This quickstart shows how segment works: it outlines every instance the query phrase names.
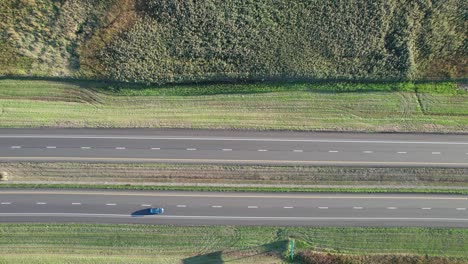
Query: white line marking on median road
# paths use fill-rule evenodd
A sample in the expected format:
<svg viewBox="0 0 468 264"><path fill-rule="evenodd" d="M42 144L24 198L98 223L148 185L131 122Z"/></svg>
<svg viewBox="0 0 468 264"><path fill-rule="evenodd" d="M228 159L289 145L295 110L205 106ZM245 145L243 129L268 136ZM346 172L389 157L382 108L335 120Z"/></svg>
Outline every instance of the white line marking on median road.
<svg viewBox="0 0 468 264"><path fill-rule="evenodd" d="M160 150L160 148L152 147L151 150Z"/></svg>
<svg viewBox="0 0 468 264"><path fill-rule="evenodd" d="M295 207L288 206L286 206L282 208L286 209L293 209Z"/></svg>
<svg viewBox="0 0 468 264"><path fill-rule="evenodd" d="M267 152L269 150L263 149L258 149L259 152Z"/></svg>
<svg viewBox="0 0 468 264"><path fill-rule="evenodd" d="M340 151L334 150L330 150L327 152L332 153L337 153Z"/></svg>
<svg viewBox="0 0 468 264"><path fill-rule="evenodd" d="M109 203L105 205L112 206L116 206L116 204L114 203Z"/></svg>
<svg viewBox="0 0 468 264"><path fill-rule="evenodd" d="M0 204L3 205L9 205L12 203L10 202L1 202Z"/></svg>
<svg viewBox="0 0 468 264"><path fill-rule="evenodd" d="M363 207L353 207L353 209L363 209Z"/></svg>
<svg viewBox="0 0 468 264"><path fill-rule="evenodd" d="M432 152L433 155L440 155L442 153L440 152Z"/></svg>
<svg viewBox="0 0 468 264"><path fill-rule="evenodd" d="M258 206L248 206L249 209L254 209L258 208Z"/></svg>
<svg viewBox="0 0 468 264"><path fill-rule="evenodd" d="M288 220L293 221L373 221L413 221L417 222L424 221L433 221L468 222L468 218L445 218L403 217L271 217L249 216L205 216L201 215L195 216L171 215L159 215L155 216L146 216L136 219L143 219L147 218L158 219L204 219L208 220L213 219L222 219L245 220L247 221L252 220L271 220L284 221ZM134 217L128 214L100 214L78 213L0 213L0 216L8 217L23 216L49 217L51 216L58 217L56 216L67 217L79 217L112 218L118 218L135 219Z"/></svg>
<svg viewBox="0 0 468 264"><path fill-rule="evenodd" d="M222 149L222 151L232 151L232 149Z"/></svg>
<svg viewBox="0 0 468 264"><path fill-rule="evenodd" d="M81 203L72 203L72 205L81 205Z"/></svg>
<svg viewBox="0 0 468 264"><path fill-rule="evenodd" d="M152 205L150 204L141 204L141 206L146 207L150 207Z"/></svg>
<svg viewBox="0 0 468 264"><path fill-rule="evenodd" d="M328 207L317 207L320 209L328 209Z"/></svg>
<svg viewBox="0 0 468 264"><path fill-rule="evenodd" d="M42 202L36 202L37 205L44 205L48 203Z"/></svg>
<svg viewBox="0 0 468 264"><path fill-rule="evenodd" d="M194 151L198 149L194 148L188 148L185 150L190 151Z"/></svg>
<svg viewBox="0 0 468 264"><path fill-rule="evenodd" d="M420 208L423 210L431 210L433 208L426 207L424 208Z"/></svg>
<svg viewBox="0 0 468 264"><path fill-rule="evenodd" d="M56 146L48 146L45 148L50 149L56 149Z"/></svg>
<svg viewBox="0 0 468 264"><path fill-rule="evenodd" d="M213 208L222 208L222 206L214 205L216 206L210 206Z"/></svg>
<svg viewBox="0 0 468 264"><path fill-rule="evenodd" d="M394 210L398 208L396 207L387 207L387 209L392 210Z"/></svg>
<svg viewBox="0 0 468 264"><path fill-rule="evenodd" d="M124 150L127 148L123 147L117 147L115 149L120 150Z"/></svg>
<svg viewBox="0 0 468 264"><path fill-rule="evenodd" d="M466 208L457 208L455 209L461 211L462 210L466 210Z"/></svg>
<svg viewBox="0 0 468 264"><path fill-rule="evenodd" d="M177 205L178 208L186 208L188 206L184 205Z"/></svg>
<svg viewBox="0 0 468 264"><path fill-rule="evenodd" d="M373 151L364 151L362 152L368 154L373 153Z"/></svg>
<svg viewBox="0 0 468 264"><path fill-rule="evenodd" d="M22 147L20 146L11 146L12 149L19 149Z"/></svg>
<svg viewBox="0 0 468 264"><path fill-rule="evenodd" d="M91 149L91 147L81 147L81 149Z"/></svg>
<svg viewBox="0 0 468 264"><path fill-rule="evenodd" d="M300 153L304 151L302 150L293 150L293 152L297 152Z"/></svg>
<svg viewBox="0 0 468 264"><path fill-rule="evenodd" d="M396 152L399 154L407 154L407 152Z"/></svg>

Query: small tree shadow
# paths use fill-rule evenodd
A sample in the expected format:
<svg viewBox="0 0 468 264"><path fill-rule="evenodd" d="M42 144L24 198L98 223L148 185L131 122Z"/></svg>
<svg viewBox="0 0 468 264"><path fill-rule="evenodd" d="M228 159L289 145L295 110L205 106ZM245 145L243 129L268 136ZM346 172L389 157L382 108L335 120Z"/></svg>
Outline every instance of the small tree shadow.
<svg viewBox="0 0 468 264"><path fill-rule="evenodd" d="M191 257L182 260L182 264L206 264L204 263L213 264L218 264L227 263L239 260L246 260L246 259L261 255L269 255L284 258L284 253L288 250L289 240L281 240L270 243L254 247L245 248L240 250L234 251L217 251ZM229 260L223 260L223 254L226 256L230 256Z"/></svg>

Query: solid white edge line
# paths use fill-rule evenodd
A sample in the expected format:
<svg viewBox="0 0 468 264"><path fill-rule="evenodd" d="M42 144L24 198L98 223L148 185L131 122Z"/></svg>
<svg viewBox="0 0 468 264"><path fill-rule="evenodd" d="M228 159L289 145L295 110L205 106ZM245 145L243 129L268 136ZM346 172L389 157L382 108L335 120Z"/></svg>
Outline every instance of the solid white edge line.
<svg viewBox="0 0 468 264"><path fill-rule="evenodd" d="M55 139L53 138L62 139L121 139L164 140L177 140L220 141L252 141L275 142L307 142L330 143L365 143L388 144L424 144L447 145L468 145L468 142L454 142L432 141L408 141L394 140L396 141L388 140L361 140L317 139L293 139L271 138L249 138L237 137L233 138L225 137L168 137L160 136L162 137L140 136L106 136L90 135L86 136L78 135L37 135L32 134L28 135L0 135L0 138L48 138Z"/></svg>
<svg viewBox="0 0 468 264"><path fill-rule="evenodd" d="M455 221L468 222L468 218L422 218L400 217L272 217L250 216L193 216L171 215L150 215L139 217L134 217L128 214L98 214L76 213L0 213L0 216L8 216L12 217L19 216L46 216L81 217L99 217L122 218L130 218L141 219L142 217L168 219L221 219L254 220L294 220L298 221L303 220L313 220L317 221L332 220L337 220L344 221L342 220L355 221L367 221L371 220L382 221L387 221L391 220L396 221Z"/></svg>

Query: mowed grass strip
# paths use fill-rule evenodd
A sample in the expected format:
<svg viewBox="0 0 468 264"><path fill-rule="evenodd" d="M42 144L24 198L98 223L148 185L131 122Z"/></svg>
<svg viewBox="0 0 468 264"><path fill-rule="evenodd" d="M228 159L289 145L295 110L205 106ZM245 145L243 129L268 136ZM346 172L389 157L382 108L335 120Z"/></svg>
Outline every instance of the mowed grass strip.
<svg viewBox="0 0 468 264"><path fill-rule="evenodd" d="M207 261L221 261L239 263L251 263L255 261L266 263L276 257L276 262L282 262L279 258L287 249L288 239L292 238L297 241L297 250L310 249L321 252L361 254L383 253L390 254L410 254L452 257L468 259L468 229L446 228L320 228L298 227L241 227L229 226L209 227L205 226L191 227L140 225L76 224L0 224L0 261L8 263L20 263L30 259L43 259L47 262L58 262L73 258L94 260L92 263L108 263L113 260L118 262L132 259L132 263L147 263L148 259L154 256L158 263L207 263ZM99 257L105 255L108 259Z"/></svg>
<svg viewBox="0 0 468 264"><path fill-rule="evenodd" d="M389 185L395 187L425 186L440 187L449 186L468 187L468 168L399 168L395 167L387 168L334 167L322 166L290 166L218 165L139 163L75 163L59 162L55 163L39 162L10 162L8 163L0 163L0 172L6 172L9 180L18 183L36 182L49 183L57 182L74 184L79 183L98 184L106 182L108 184L123 184L127 183L136 185L177 184L233 184L250 185L260 187L264 185L274 185L280 188L285 186L330 185L337 187L344 185L351 185L356 187Z"/></svg>
<svg viewBox="0 0 468 264"><path fill-rule="evenodd" d="M468 93L458 89L456 84L434 84L437 88L417 90L425 84L258 84L231 85L209 85L166 87L150 87L114 88L92 83L13 80L5 79L0 81L0 127L124 127L246 129L265 129L361 131L452 132L468 132Z"/></svg>

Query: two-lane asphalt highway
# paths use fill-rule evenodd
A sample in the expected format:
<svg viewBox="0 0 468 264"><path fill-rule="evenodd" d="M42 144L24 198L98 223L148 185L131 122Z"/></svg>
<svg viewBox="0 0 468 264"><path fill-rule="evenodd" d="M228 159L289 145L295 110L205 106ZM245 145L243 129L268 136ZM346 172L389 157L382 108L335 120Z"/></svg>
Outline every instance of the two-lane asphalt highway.
<svg viewBox="0 0 468 264"><path fill-rule="evenodd" d="M28 190L1 190L0 195L0 222L70 222L115 223L165 224L184 225L287 225L316 226L426 226L449 227L468 227L468 196L414 195L387 194L383 195L345 194L283 194L261 193L221 193L175 192L84 191ZM149 207L165 207L165 215L147 215Z"/></svg>
<svg viewBox="0 0 468 264"><path fill-rule="evenodd" d="M468 137L464 135L369 134L329 133L214 131L196 130L113 129L112 129L0 129L0 161L70 161L113 162L158 162L256 164L293 164L347 166L411 166L468 167Z"/></svg>

